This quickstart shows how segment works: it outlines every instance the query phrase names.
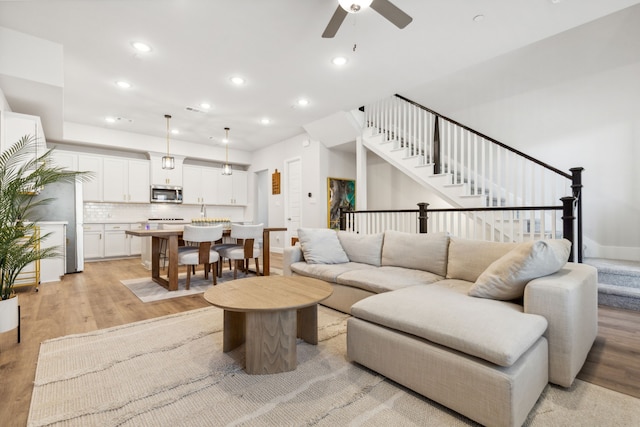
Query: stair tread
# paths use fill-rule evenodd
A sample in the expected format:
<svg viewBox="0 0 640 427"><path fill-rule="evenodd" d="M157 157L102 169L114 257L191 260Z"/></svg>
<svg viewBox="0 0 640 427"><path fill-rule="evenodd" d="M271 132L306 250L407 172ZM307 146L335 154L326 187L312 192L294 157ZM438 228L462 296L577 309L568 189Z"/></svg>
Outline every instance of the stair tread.
<svg viewBox="0 0 640 427"><path fill-rule="evenodd" d="M640 299L640 288L637 288L620 285L615 285L603 283L598 283L598 291L601 293L616 295L625 296L632 296Z"/></svg>
<svg viewBox="0 0 640 427"><path fill-rule="evenodd" d="M635 261L598 258L588 258L583 261L599 270L599 272L622 275L640 277L640 262Z"/></svg>

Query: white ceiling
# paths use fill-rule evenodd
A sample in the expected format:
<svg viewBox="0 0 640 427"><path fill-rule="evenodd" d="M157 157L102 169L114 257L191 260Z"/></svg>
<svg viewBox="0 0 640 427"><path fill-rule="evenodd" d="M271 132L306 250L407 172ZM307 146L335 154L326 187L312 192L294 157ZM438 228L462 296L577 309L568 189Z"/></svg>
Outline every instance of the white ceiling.
<svg viewBox="0 0 640 427"><path fill-rule="evenodd" d="M223 127L231 127L231 149L252 151L302 133L306 127L338 112L350 110L398 92L409 97L436 80L640 2L636 0L496 0L393 0L394 4L413 17L413 22L401 31L372 10L348 16L334 39L320 38L337 5L337 0L45 0L41 1L0 1L0 26L59 43L64 49L63 121L162 137L166 134L164 114L172 114L172 126L182 133L172 139L217 145L224 135ZM129 43L137 40L149 43L153 50L147 54L135 54ZM208 113L188 112L185 107L198 107L205 100L213 105ZM339 69L331 64L332 57L343 54L350 61ZM248 81L243 87L233 87L228 78L238 74ZM134 86L125 92L114 85L119 78L129 80ZM2 86L10 106L14 104L15 92ZM293 107L299 97L309 98L308 107ZM104 122L106 116L127 118L111 125ZM484 20L475 23L473 17L482 13ZM272 122L265 126L259 120L265 116ZM15 104L26 105L23 101L15 98Z"/></svg>

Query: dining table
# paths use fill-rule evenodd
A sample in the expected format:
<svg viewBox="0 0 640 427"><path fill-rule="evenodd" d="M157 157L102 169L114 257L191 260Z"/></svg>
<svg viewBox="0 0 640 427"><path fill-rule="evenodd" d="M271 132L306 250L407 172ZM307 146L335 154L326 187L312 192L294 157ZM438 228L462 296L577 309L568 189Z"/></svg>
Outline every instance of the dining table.
<svg viewBox="0 0 640 427"><path fill-rule="evenodd" d="M179 241L183 234L183 229L145 229L143 230L126 230L125 233L133 236L142 237L151 237L151 276L152 280L170 291L174 291L178 290L178 251ZM265 227L263 230L263 270L262 275L269 276L270 272L270 232L288 231L286 227ZM168 270L167 276L163 277L160 272L161 241L167 240L166 252L167 250ZM230 229L224 229L223 237L230 237Z"/></svg>

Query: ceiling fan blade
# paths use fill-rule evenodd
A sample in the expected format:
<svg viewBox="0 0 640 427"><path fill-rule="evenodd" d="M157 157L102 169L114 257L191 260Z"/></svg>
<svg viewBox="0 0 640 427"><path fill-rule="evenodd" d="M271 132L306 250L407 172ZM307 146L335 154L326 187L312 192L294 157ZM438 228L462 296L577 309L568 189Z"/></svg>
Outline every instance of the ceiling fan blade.
<svg viewBox="0 0 640 427"><path fill-rule="evenodd" d="M388 0L373 0L373 1L370 7L375 10L381 15L399 28L401 29L406 27L410 23L412 22L412 17L407 14L393 4Z"/></svg>
<svg viewBox="0 0 640 427"><path fill-rule="evenodd" d="M338 6L321 37L324 38L333 38L337 32L345 18L348 12L340 6Z"/></svg>

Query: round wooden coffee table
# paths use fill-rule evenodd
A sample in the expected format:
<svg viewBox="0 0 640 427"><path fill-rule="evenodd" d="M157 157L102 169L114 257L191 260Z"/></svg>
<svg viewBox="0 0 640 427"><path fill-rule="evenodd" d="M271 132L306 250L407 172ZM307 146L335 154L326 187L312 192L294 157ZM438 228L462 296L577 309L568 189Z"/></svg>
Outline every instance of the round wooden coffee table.
<svg viewBox="0 0 640 427"><path fill-rule="evenodd" d="M297 366L296 337L316 346L318 341L317 318L317 304L331 295L333 291L331 285L321 280L298 276L259 276L221 283L204 292L204 298L213 305L224 309L223 352L229 352L245 342L246 364L246 372L250 374L269 374L294 370Z"/></svg>

